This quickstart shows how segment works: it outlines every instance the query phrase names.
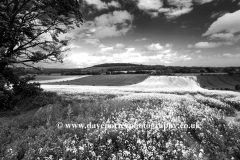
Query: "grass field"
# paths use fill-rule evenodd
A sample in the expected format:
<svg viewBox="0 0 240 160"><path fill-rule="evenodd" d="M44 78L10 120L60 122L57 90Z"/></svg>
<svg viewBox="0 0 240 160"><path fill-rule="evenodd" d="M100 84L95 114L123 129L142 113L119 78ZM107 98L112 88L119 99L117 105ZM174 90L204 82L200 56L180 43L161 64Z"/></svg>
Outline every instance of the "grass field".
<svg viewBox="0 0 240 160"><path fill-rule="evenodd" d="M201 86L206 86L203 88L210 89L219 89L217 90L226 89L235 90L235 86L238 84L240 84L240 75L232 75L234 76L226 75L207 75L201 76L202 75L198 76L197 77Z"/></svg>
<svg viewBox="0 0 240 160"><path fill-rule="evenodd" d="M122 86L135 84L145 80L145 79L150 76L145 74L140 75L136 74L125 74L121 75L100 75L90 76L78 79L67 81L53 83L49 83L49 84L58 85L84 85L103 86Z"/></svg>

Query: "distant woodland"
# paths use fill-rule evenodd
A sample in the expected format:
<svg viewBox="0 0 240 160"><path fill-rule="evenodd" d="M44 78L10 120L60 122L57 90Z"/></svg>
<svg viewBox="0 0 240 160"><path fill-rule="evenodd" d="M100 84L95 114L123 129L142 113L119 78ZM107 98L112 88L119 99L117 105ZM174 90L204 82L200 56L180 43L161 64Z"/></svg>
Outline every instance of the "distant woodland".
<svg viewBox="0 0 240 160"><path fill-rule="evenodd" d="M77 68L72 69L56 68L42 68L41 70L37 70L28 68L20 68L27 74L35 74L39 75L44 74L50 75L51 74L72 75L91 75L110 74L145 74L166 75L172 75L176 73L200 73L198 74L205 73L228 73L229 75L240 74L240 67L202 67L194 66L190 67L174 66L152 65L133 64L129 63L107 63L105 64L101 64L86 68L79 69Z"/></svg>

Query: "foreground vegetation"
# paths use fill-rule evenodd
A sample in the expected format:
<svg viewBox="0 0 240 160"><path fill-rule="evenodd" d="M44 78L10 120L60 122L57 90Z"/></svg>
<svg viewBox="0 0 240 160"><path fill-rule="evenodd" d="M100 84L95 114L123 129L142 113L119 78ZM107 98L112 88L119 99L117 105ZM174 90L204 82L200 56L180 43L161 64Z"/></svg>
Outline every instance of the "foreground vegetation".
<svg viewBox="0 0 240 160"><path fill-rule="evenodd" d="M18 107L22 110L21 114L16 116L4 117L0 118L0 155L4 159L93 159L195 159L240 159L240 128L237 124L238 118L235 118L235 123L229 123L227 116L234 116L240 108L240 94L232 92L219 94L212 92L200 93L202 92L162 93L142 93L110 94L65 94L57 95L56 93L44 92L43 94L23 100L18 103ZM129 124L149 124L174 123L199 124L199 128L167 128L163 129L149 128L98 128L58 129L56 125L59 122L65 123L102 124L120 123Z"/></svg>

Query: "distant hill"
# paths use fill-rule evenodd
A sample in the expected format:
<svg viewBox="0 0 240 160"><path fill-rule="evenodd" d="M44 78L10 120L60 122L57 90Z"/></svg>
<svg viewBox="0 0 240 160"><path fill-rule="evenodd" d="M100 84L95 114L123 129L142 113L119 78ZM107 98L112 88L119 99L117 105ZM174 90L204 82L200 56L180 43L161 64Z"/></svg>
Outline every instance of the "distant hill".
<svg viewBox="0 0 240 160"><path fill-rule="evenodd" d="M134 68L141 68L146 66L141 64L122 63L104 63L106 64L93 65L95 66L84 68L68 68L70 69L64 68L42 68L42 70L40 71L30 68L25 68L25 71L30 74L55 74L53 73L62 74L67 74L65 73L76 74L80 73L95 72L101 74L106 72L110 69L117 70L122 70Z"/></svg>
<svg viewBox="0 0 240 160"><path fill-rule="evenodd" d="M124 63L103 63L105 64L100 64L85 68L44 68L40 71L34 70L36 69L25 68L26 75L27 74L53 74L74 75L88 75L105 74L109 74L110 71L112 75L112 73L124 71L124 73L128 71L131 73L137 71L140 73L142 71L150 72L154 71L156 72L165 74L166 73L228 73L239 74L240 72L240 67L199 67L195 66L191 67L171 66L157 65L144 65L140 64Z"/></svg>
<svg viewBox="0 0 240 160"><path fill-rule="evenodd" d="M125 63L104 63L106 64L102 64L91 66L94 67L112 67L119 66L117 67L122 66L145 66L141 64L137 64Z"/></svg>

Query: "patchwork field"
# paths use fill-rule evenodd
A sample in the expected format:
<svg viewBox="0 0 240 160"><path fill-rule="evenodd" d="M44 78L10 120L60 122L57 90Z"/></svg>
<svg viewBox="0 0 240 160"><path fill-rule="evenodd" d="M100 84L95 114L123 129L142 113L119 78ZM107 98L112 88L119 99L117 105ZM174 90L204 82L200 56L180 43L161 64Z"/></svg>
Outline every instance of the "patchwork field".
<svg viewBox="0 0 240 160"><path fill-rule="evenodd" d="M109 92L109 93L132 92L165 92L185 91L194 92L198 91L207 90L202 88L201 88L197 81L196 76L152 76L146 77L149 75L103 75L101 76L92 76L81 78L74 80L70 81L60 82L44 84L42 86L45 90L50 91L64 92L71 93L71 92L76 93L90 92L99 93L103 92L104 93ZM64 84L70 84L68 85L63 85ZM61 85L56 85L60 83ZM102 79L98 78L101 77Z"/></svg>
<svg viewBox="0 0 240 160"><path fill-rule="evenodd" d="M109 159L113 160L138 159L167 160L171 159L188 160L213 160L217 159L236 160L240 159L240 93L231 91L209 90L199 87L204 83L216 87L224 85L228 87L232 86L239 81L238 77L220 76L203 76L200 79L195 76L159 76L137 75L101 75L97 76L77 77L70 77L78 79L52 79L52 83L44 84L41 85L44 90L49 92L45 92L41 95L17 102L20 108L34 109L16 116L0 118L0 158L11 159L56 159L60 160L69 159L91 159L102 160Z"/></svg>
<svg viewBox="0 0 240 160"><path fill-rule="evenodd" d="M205 75L203 76L197 76L198 79L201 86L207 89L218 89L218 90L222 89L226 89L235 90L235 86L238 84L240 84L240 75L232 75L234 76L226 75Z"/></svg>
<svg viewBox="0 0 240 160"><path fill-rule="evenodd" d="M131 88L137 88L150 89L171 90L177 89L178 90L198 90L202 88L213 90L235 90L235 86L240 83L240 75L236 75L232 76L224 74L222 75L186 75L180 76L182 75L176 76L151 76L144 74L141 75L137 74L123 74L119 75L105 75L83 76L37 76L35 80L31 82L37 82L46 85L58 85L52 88L59 88L60 84L62 89L64 85L85 86L127 86ZM51 88L50 86L46 88Z"/></svg>

